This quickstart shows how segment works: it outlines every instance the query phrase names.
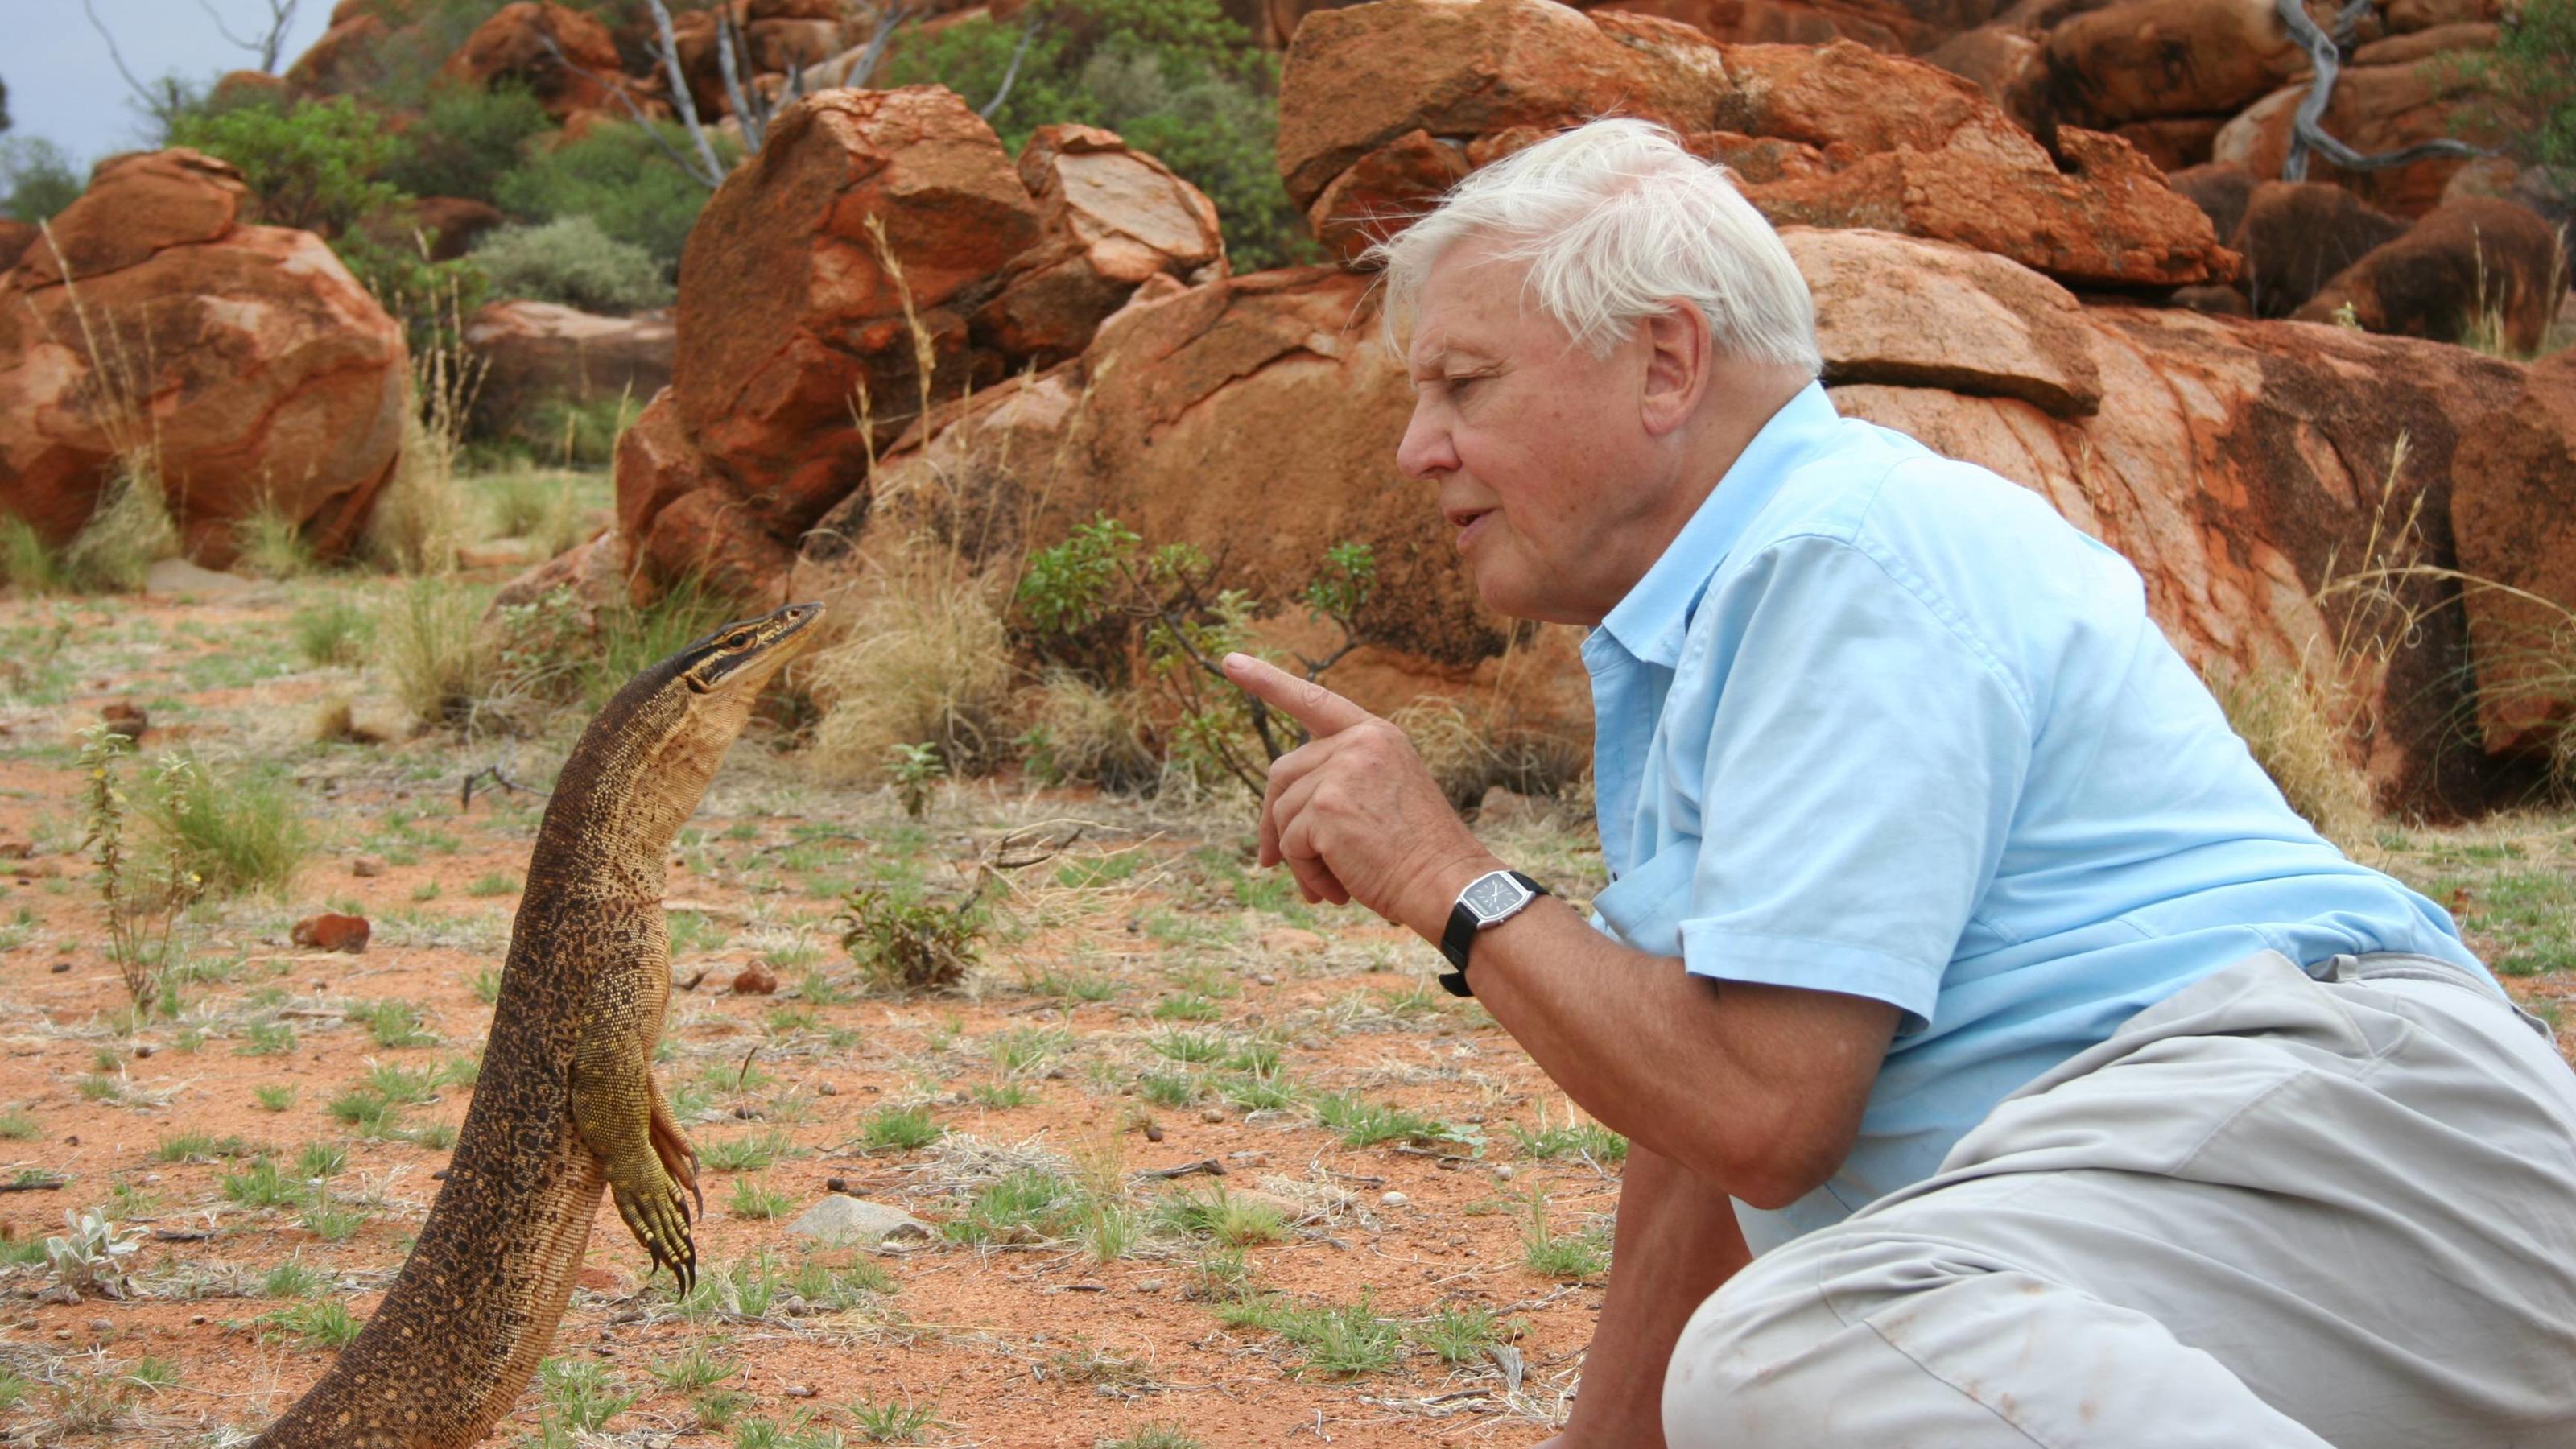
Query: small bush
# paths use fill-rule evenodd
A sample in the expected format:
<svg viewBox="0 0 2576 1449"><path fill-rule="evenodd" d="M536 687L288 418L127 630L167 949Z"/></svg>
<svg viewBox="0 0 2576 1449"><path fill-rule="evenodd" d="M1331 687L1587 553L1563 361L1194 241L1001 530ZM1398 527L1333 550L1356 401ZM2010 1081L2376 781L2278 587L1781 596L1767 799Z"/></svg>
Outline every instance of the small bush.
<svg viewBox="0 0 2576 1449"><path fill-rule="evenodd" d="M853 890L845 900L843 946L862 970L882 984L903 989L929 989L956 985L977 961L980 937L986 925L972 898L949 907L901 899L872 886Z"/></svg>
<svg viewBox="0 0 2576 1449"><path fill-rule="evenodd" d="M251 512L234 521L232 530L236 549L236 568L263 577L282 580L301 577L316 568L316 557L303 535L301 523L277 506L273 500L264 498Z"/></svg>
<svg viewBox="0 0 2576 1449"><path fill-rule="evenodd" d="M659 262L641 246L609 237L591 215L569 215L535 226L503 226L484 236L472 254L495 295L556 303L596 313L629 313L668 305L674 294Z"/></svg>
<svg viewBox="0 0 2576 1449"><path fill-rule="evenodd" d="M587 215L609 237L639 247L674 276L685 240L710 194L702 184L681 172L642 129L632 124L601 124L578 140L539 150L494 183L494 202L512 215L532 222ZM676 125L662 126L665 138L684 150L693 144ZM739 157L738 148L715 136L720 160L728 162Z"/></svg>
<svg viewBox="0 0 2576 1449"><path fill-rule="evenodd" d="M302 101L289 108L246 106L212 114L201 112L177 116L171 128L170 143L203 151L236 165L259 200L259 213L264 222L337 237L367 215L390 208L401 193L377 178L401 145L379 118L361 110L347 97Z"/></svg>
<svg viewBox="0 0 2576 1449"><path fill-rule="evenodd" d="M137 803L138 812L162 839L174 869L194 875L207 891L217 894L285 890L314 848L312 831L288 781L265 771L219 770L199 760L183 760L154 776Z"/></svg>
<svg viewBox="0 0 2576 1449"><path fill-rule="evenodd" d="M159 486L145 470L127 468L112 478L100 495L90 519L73 539L56 553L50 570L37 566L36 573L51 572L61 586L77 592L137 592L144 586L151 564L176 552L178 536ZM12 542L10 562L13 570L21 566L22 543Z"/></svg>
<svg viewBox="0 0 2576 1449"><path fill-rule="evenodd" d="M381 645L380 654L404 706L418 718L431 723L458 723L471 719L493 680L493 665L479 645L476 630L486 602L483 589L433 574L410 580L375 620L374 632Z"/></svg>
<svg viewBox="0 0 2576 1449"><path fill-rule="evenodd" d="M922 546L880 563L877 585L855 603L846 635L811 659L803 676L824 709L815 731L812 759L819 768L843 778L883 778L889 773L890 751L927 741L949 773L966 774L999 761L1014 663L995 588L988 580L966 574L934 550Z"/></svg>
<svg viewBox="0 0 2576 1449"><path fill-rule="evenodd" d="M458 197L494 202L497 181L521 163L523 143L551 129L553 123L541 104L524 89L505 85L488 90L468 83L436 86L419 116L402 135L400 147L384 166L384 180L415 197Z"/></svg>
<svg viewBox="0 0 2576 1449"><path fill-rule="evenodd" d="M361 606L345 598L335 597L325 603L297 611L290 621L300 655L310 664L354 666L364 660L373 635L374 621Z"/></svg>
<svg viewBox="0 0 2576 1449"><path fill-rule="evenodd" d="M0 137L0 215L29 224L50 220L78 198L86 185L67 152L53 142L34 136Z"/></svg>

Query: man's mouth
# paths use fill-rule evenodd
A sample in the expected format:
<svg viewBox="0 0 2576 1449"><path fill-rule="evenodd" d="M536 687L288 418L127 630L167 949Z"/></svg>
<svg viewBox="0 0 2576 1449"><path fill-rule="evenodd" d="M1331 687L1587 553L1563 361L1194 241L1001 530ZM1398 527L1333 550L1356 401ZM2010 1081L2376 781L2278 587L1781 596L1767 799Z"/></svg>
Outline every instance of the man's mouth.
<svg viewBox="0 0 2576 1449"><path fill-rule="evenodd" d="M1487 509L1455 510L1448 512L1447 519L1457 530L1455 539L1456 547L1463 552L1469 548L1476 537L1482 533L1497 510Z"/></svg>

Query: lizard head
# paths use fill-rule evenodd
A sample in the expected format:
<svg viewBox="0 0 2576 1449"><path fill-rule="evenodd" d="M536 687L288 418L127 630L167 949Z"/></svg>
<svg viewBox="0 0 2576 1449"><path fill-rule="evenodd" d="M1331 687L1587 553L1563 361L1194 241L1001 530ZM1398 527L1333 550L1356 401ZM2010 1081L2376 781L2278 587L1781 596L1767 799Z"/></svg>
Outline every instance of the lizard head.
<svg viewBox="0 0 2576 1449"><path fill-rule="evenodd" d="M820 603L791 604L765 616L729 624L685 647L672 661L675 679L694 695L755 697L780 668L811 641L810 627L823 613Z"/></svg>

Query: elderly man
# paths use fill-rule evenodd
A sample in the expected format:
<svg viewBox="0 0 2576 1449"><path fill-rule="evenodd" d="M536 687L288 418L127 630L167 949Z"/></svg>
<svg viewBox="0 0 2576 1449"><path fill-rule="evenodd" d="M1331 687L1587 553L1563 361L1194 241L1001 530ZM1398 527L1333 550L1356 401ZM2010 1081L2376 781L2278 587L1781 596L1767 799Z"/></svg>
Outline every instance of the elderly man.
<svg viewBox="0 0 2576 1449"><path fill-rule="evenodd" d="M1487 167L1381 252L1418 399L1398 462L1431 485L1483 600L1515 617L1590 625L1599 831L1612 878L1588 923L1478 844L1398 732L1342 698L1239 655L1230 675L1314 732L1272 769L1259 839L1314 900L1355 901L1441 945L1467 988L1578 1104L1631 1139L1609 1288L1563 1446L2479 1446L2576 1444L2576 1076L2425 898L2345 858L2291 812L2147 614L2137 573L2020 487L1837 413L1819 386L1811 301L1780 240L1722 176L1642 122L1599 121Z"/></svg>

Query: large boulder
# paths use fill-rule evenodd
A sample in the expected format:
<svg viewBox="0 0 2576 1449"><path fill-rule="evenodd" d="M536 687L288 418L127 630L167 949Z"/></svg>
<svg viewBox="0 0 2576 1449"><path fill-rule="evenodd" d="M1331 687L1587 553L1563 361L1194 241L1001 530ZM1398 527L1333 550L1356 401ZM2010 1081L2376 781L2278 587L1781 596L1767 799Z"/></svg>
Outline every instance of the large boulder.
<svg viewBox="0 0 2576 1449"><path fill-rule="evenodd" d="M1966 248L1871 231L1788 228L1781 233L1815 300L1825 380L1830 384L1877 383L1940 388L1966 395L2017 398L2059 418L2088 416L2102 406L2102 382L2092 355L2092 335L2075 298L2054 282L2013 262Z"/></svg>
<svg viewBox="0 0 2576 1449"><path fill-rule="evenodd" d="M515 300L487 304L466 321L461 338L485 367L475 406L478 428L493 435L520 429L549 400L581 405L628 398L638 411L671 381L676 330L667 314L620 317L599 316L553 303Z"/></svg>
<svg viewBox="0 0 2576 1449"><path fill-rule="evenodd" d="M2576 681L2567 664L2576 654L2576 350L2564 350L2527 369L2519 396L2465 439L2454 460L2449 522L2458 543L2458 568L2472 580L2461 591L2475 666L2480 733L2488 751L2566 764L2576 741Z"/></svg>
<svg viewBox="0 0 2576 1449"><path fill-rule="evenodd" d="M1319 234L1345 256L1426 206L1461 175L1557 130L1601 114L1635 115L1665 124L1738 172L1749 198L1777 223L1890 230L1975 246L2090 288L2158 288L2226 279L2233 264L2201 213L2167 187L2158 169L2116 137L2064 127L2052 157L1974 83L1930 65L1841 40L1821 47L1717 44L1695 30L1624 11L1577 12L1544 0L1382 0L1309 16L1291 49L1282 82L1280 160L1283 179Z"/></svg>
<svg viewBox="0 0 2576 1449"><path fill-rule="evenodd" d="M2328 183L2266 181L2251 189L2229 243L2242 259L2241 281L2257 316L2286 317L2300 310L2331 277L2407 231L2407 222L2370 206L2345 188Z"/></svg>
<svg viewBox="0 0 2576 1449"><path fill-rule="evenodd" d="M890 91L829 91L802 101L780 116L759 156L736 171L706 206L682 259L673 386L647 410L618 456L621 535L650 580L712 570L747 579L779 566L824 511L859 488L872 456L916 422L924 406L1079 351L1097 324L1152 278L1171 288L1224 273L1213 206L1159 162L1092 128L1050 128L1015 165L983 121L943 87Z"/></svg>
<svg viewBox="0 0 2576 1449"><path fill-rule="evenodd" d="M2309 70L2307 53L2291 39L2268 0L2121 0L2063 21L2047 34L2044 46L2049 105L2059 120L2092 126L2110 126L2167 117L2229 115Z"/></svg>
<svg viewBox="0 0 2576 1449"><path fill-rule="evenodd" d="M2458 342L2483 333L2488 344L2526 356L2539 350L2565 293L2558 231L2526 208L2499 198L2467 197L2449 203L2321 283L2296 317L2323 322L2345 314L2368 331Z"/></svg>
<svg viewBox="0 0 2576 1449"><path fill-rule="evenodd" d="M441 70L443 79L484 89L505 83L529 90L558 122L579 111L597 110L610 103L609 89L619 76L621 58L607 29L587 13L547 0L515 0L497 10L477 28Z"/></svg>
<svg viewBox="0 0 2576 1449"><path fill-rule="evenodd" d="M2325 132L2366 155L2394 152L2424 141L2453 137L2484 143L2498 139L2481 123L2482 100L2473 81L2457 68L2412 63L2348 66L2340 72L2320 125ZM2375 206L2408 218L2421 216L2438 204L2447 181L2465 162L2464 158L2433 157L2390 168L2348 171L2311 155L2306 179L2334 182ZM2288 152L2294 113L2309 91L2304 81L2278 90L2250 105L2218 132L2211 159L2239 164L2258 177L2279 177Z"/></svg>
<svg viewBox="0 0 2576 1449"><path fill-rule="evenodd" d="M2234 238L2259 180L2240 167L2224 163L2207 163L2168 173L2168 184L2179 194L2192 201L2210 218L2215 234L2222 239Z"/></svg>
<svg viewBox="0 0 2576 1449"><path fill-rule="evenodd" d="M154 447L161 484L191 556L219 567L235 554L234 523L265 506L302 525L306 540L327 557L349 545L394 466L401 438L407 365L402 331L318 238L300 231L240 224L250 193L233 167L191 150L125 156L102 166L84 195L53 221L54 244L37 243L0 283L0 507L30 522L52 543L64 542L87 521L124 448Z"/></svg>

